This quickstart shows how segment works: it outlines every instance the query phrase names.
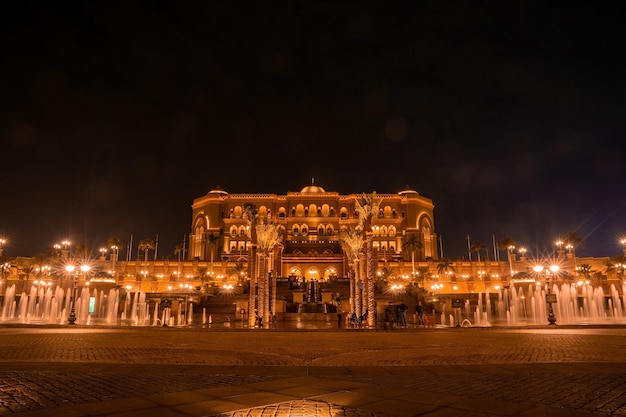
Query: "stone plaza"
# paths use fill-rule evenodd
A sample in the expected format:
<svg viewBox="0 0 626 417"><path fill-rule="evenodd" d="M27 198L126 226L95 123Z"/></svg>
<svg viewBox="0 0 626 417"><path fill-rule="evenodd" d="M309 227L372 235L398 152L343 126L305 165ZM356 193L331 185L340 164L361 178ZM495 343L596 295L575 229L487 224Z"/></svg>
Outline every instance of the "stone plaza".
<svg viewBox="0 0 626 417"><path fill-rule="evenodd" d="M626 415L626 330L620 327L573 327L551 326L521 328L417 328L382 330L314 328L306 329L247 329L220 324L185 328L49 326L0 326L0 415L81 417L166 416L178 417L223 416L577 416Z"/></svg>

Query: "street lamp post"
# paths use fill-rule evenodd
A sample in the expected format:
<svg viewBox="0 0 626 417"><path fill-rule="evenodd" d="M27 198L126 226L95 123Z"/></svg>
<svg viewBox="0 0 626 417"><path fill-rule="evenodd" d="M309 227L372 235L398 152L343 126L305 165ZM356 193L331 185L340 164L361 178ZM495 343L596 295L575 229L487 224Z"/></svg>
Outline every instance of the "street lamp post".
<svg viewBox="0 0 626 417"><path fill-rule="evenodd" d="M75 273L75 266L69 263L65 268L69 275L73 277L72 284L73 282L70 304L71 302L70 313L68 319L68 324L75 325L77 319L75 306L77 297L78 282L78 272ZM80 269L85 276L85 278L90 269L90 265L81 265Z"/></svg>
<svg viewBox="0 0 626 417"><path fill-rule="evenodd" d="M551 285L552 277L556 275L560 269L558 265L549 265L549 271L545 270L546 286L547 287L546 294L546 301L549 307L548 317L548 321L549 325L556 325L557 320L553 309L553 305L556 301L556 294L551 294ZM537 265L532 268L539 274L544 271L544 267L541 265Z"/></svg>
<svg viewBox="0 0 626 417"><path fill-rule="evenodd" d="M68 324L75 325L76 318L75 307L75 292L77 284L77 275L73 273L75 270L75 266L71 264L67 264L65 268L68 274L72 279L72 284L70 304L70 313L68 319Z"/></svg>

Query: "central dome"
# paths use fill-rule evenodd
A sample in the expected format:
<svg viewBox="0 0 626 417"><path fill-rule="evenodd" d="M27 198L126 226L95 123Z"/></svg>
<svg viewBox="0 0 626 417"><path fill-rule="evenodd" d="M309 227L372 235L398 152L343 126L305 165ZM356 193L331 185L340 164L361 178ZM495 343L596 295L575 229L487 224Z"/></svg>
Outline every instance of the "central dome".
<svg viewBox="0 0 626 417"><path fill-rule="evenodd" d="M311 185L305 186L301 191L301 193L324 193L325 191L323 188L314 184L314 180L312 177L312 180Z"/></svg>

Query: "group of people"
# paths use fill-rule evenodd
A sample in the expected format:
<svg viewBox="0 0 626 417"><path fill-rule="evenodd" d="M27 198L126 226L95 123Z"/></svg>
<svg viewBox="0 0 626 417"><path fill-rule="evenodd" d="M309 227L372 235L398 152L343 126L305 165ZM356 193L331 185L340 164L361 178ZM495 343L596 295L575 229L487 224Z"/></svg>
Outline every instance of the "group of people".
<svg viewBox="0 0 626 417"><path fill-rule="evenodd" d="M386 331L395 320L396 327L403 328L407 328L407 314L409 307L403 302L395 308L395 313L394 315L393 305L388 305L384 313L383 326ZM359 328L367 321L368 313L367 309L360 317L354 312L348 316L346 320L348 325L352 327ZM424 308L421 301L419 301L416 306L417 323L419 327L426 327L426 320L424 312ZM343 308L339 297L335 299L337 310L337 323L338 329L342 327Z"/></svg>
<svg viewBox="0 0 626 417"><path fill-rule="evenodd" d="M395 315L394 312L393 305L388 305L385 310L383 326L386 330L395 322L396 327L403 328L407 328L407 314L409 307L403 302L395 307ZM417 323L419 327L426 327L426 318L421 300L416 306Z"/></svg>

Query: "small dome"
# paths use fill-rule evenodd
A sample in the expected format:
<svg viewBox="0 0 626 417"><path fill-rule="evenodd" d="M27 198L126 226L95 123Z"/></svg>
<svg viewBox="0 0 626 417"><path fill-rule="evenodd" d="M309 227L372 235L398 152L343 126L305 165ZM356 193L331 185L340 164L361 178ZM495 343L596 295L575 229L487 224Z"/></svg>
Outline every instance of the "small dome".
<svg viewBox="0 0 626 417"><path fill-rule="evenodd" d="M222 190L220 186L218 185L216 188L208 192L210 193L207 194L220 194L225 195L229 194L226 191Z"/></svg>
<svg viewBox="0 0 626 417"><path fill-rule="evenodd" d="M397 193L400 195L408 195L413 194L417 195L420 194L416 191L412 189L407 185L404 190L403 190Z"/></svg>
<svg viewBox="0 0 626 417"><path fill-rule="evenodd" d="M301 191L301 193L324 193L325 191L323 188L314 184L314 178L312 178L312 180L311 185L305 186Z"/></svg>

